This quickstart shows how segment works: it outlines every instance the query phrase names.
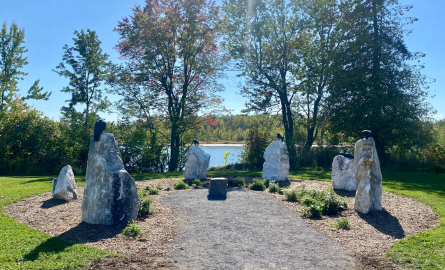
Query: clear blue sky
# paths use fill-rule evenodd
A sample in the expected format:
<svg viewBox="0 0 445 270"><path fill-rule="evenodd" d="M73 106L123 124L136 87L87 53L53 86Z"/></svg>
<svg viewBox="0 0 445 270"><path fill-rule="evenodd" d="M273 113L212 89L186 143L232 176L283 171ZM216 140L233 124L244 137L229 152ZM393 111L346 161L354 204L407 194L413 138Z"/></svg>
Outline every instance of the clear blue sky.
<svg viewBox="0 0 445 270"><path fill-rule="evenodd" d="M29 73L24 80L19 82L20 92L23 96L35 80L40 79L40 84L45 90L54 92L49 101L28 101L47 116L55 120L59 120L61 107L66 105L65 100L70 98L69 94L59 92L62 88L68 84L68 80L61 77L52 71L62 59L63 51L62 47L66 44L73 46L73 34L74 30L89 29L96 31L101 42L103 51L110 55L110 60L117 61L119 55L113 48L119 39L119 35L112 31L120 19L132 14L131 8L137 5L144 5L144 0L70 0L47 0L43 1L27 0L2 0L0 4L0 23L7 22L8 26L14 21L20 27L25 29L25 45L28 50L27 55L29 64L22 70ZM423 61L426 67L422 72L429 77L437 80L431 87L432 92L437 96L429 101L437 111L437 119L445 118L445 72L445 16L443 16L445 9L445 0L401 0L401 4L409 4L415 7L406 15L418 18L417 22L407 27L414 32L404 39L410 51L419 51L427 54ZM245 99L237 94L236 81L240 81L233 72L228 75L228 80L221 81L226 85L226 91L220 94L225 98L224 106L235 114L239 113L244 107ZM108 121L116 120L116 115L101 115ZM217 4L221 4L222 0L217 0Z"/></svg>

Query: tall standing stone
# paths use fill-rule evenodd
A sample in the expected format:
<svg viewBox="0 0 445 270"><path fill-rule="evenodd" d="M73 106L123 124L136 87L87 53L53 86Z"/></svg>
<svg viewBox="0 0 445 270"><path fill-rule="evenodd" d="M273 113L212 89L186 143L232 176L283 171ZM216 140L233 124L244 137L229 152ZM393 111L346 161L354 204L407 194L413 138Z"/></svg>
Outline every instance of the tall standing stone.
<svg viewBox="0 0 445 270"><path fill-rule="evenodd" d="M351 159L342 155L338 155L334 157L332 165L332 174L331 178L333 187L335 189L344 189L350 191L356 191L357 187L355 179L353 177L353 159Z"/></svg>
<svg viewBox="0 0 445 270"><path fill-rule="evenodd" d="M362 214L366 214L374 210L382 210L381 200L382 198L382 177L379 160L375 146L374 138L370 137L369 138L360 140L356 142L355 148L353 168L353 175L358 187L355 198L354 209Z"/></svg>
<svg viewBox="0 0 445 270"><path fill-rule="evenodd" d="M118 148L117 142L112 134L106 133L100 137L99 141L90 140L86 177L85 181L84 196L81 208L83 221L92 224L112 225L122 222L132 221L137 218L139 207L139 200L134 179L129 174L125 169Z"/></svg>
<svg viewBox="0 0 445 270"><path fill-rule="evenodd" d="M68 166L63 167L60 172L58 178L54 178L52 182L53 187L52 192L53 198L60 199L67 201L69 201L73 199L77 199L78 195L77 193L75 179L74 174L70 165L66 165Z"/></svg>
<svg viewBox="0 0 445 270"><path fill-rule="evenodd" d="M193 144L190 148L190 152L188 156L185 164L184 173L184 178L188 180L195 179L206 179L206 175L209 164L210 158L210 154L206 153L199 147Z"/></svg>
<svg viewBox="0 0 445 270"><path fill-rule="evenodd" d="M285 143L280 140L277 140L269 145L266 149L263 156L265 160L263 167L262 178L272 181L287 181L289 177L289 160L288 151Z"/></svg>

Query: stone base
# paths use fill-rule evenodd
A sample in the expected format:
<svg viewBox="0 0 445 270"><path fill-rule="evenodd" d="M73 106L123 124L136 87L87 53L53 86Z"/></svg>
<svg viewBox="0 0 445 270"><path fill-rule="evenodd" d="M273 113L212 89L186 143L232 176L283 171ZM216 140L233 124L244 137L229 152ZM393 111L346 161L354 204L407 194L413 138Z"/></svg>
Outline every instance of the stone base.
<svg viewBox="0 0 445 270"><path fill-rule="evenodd" d="M226 196L227 194L227 186L228 182L227 178L213 178L210 180L209 191L209 196Z"/></svg>

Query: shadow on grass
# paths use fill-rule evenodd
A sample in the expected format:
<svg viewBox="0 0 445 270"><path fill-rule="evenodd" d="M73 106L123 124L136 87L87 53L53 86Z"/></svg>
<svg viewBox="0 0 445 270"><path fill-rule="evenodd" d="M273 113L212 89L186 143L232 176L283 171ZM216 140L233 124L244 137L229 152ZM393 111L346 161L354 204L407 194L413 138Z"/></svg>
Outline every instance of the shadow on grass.
<svg viewBox="0 0 445 270"><path fill-rule="evenodd" d="M389 235L397 239L401 239L405 237L405 233L400 223L397 218L393 216L383 208L381 211L373 211L365 215L358 212L358 215L369 224L384 234Z"/></svg>
<svg viewBox="0 0 445 270"><path fill-rule="evenodd" d="M41 208L46 209L47 209L60 205L67 203L68 203L67 201L60 199L59 199L52 198L47 200L42 203Z"/></svg>
<svg viewBox="0 0 445 270"><path fill-rule="evenodd" d="M48 240L42 243L33 250L24 256L24 260L27 261L34 261L38 259L39 259L40 254L51 253L58 253L63 251L67 248L75 244L71 243L58 238L49 238Z"/></svg>

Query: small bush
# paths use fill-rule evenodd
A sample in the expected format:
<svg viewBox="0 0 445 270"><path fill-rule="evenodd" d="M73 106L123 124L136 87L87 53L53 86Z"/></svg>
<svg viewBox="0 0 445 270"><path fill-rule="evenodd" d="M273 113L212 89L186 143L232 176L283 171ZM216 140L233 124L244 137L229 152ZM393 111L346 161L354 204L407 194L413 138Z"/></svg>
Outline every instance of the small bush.
<svg viewBox="0 0 445 270"><path fill-rule="evenodd" d="M123 235L129 237L133 237L137 236L140 232L140 229L134 222L132 223L129 222L127 226L126 226L122 232Z"/></svg>
<svg viewBox="0 0 445 270"><path fill-rule="evenodd" d="M170 191L172 189L169 187L164 190L166 191Z"/></svg>
<svg viewBox="0 0 445 270"><path fill-rule="evenodd" d="M192 181L192 185L193 184L197 186L202 186L202 183L200 179L196 179Z"/></svg>
<svg viewBox="0 0 445 270"><path fill-rule="evenodd" d="M346 209L347 207L347 199L339 196L335 194L335 193L332 189L325 193L324 194L324 198L323 203L324 201L323 214L326 215L334 215L339 213L341 209Z"/></svg>
<svg viewBox="0 0 445 270"><path fill-rule="evenodd" d="M323 204L319 202L316 203L309 206L304 206L302 209L302 215L309 218L320 218L323 212Z"/></svg>
<svg viewBox="0 0 445 270"><path fill-rule="evenodd" d="M237 179L229 180L228 181L228 186L231 187L245 186L246 184L244 178L235 178Z"/></svg>
<svg viewBox="0 0 445 270"><path fill-rule="evenodd" d="M266 187L267 189L269 187L270 181L266 179L263 181L263 183Z"/></svg>
<svg viewBox="0 0 445 270"><path fill-rule="evenodd" d="M210 183L209 181L205 181L202 183L202 187L209 187Z"/></svg>
<svg viewBox="0 0 445 270"><path fill-rule="evenodd" d="M340 218L334 225L333 223L333 227L338 228L336 229L350 230L350 226L349 221L347 218Z"/></svg>
<svg viewBox="0 0 445 270"><path fill-rule="evenodd" d="M162 187L164 183L164 181L159 181L161 182L158 182L155 186L157 190L162 190Z"/></svg>
<svg viewBox="0 0 445 270"><path fill-rule="evenodd" d="M281 191L280 190L280 188L278 184L274 183L270 183L269 186L269 192L273 193Z"/></svg>
<svg viewBox="0 0 445 270"><path fill-rule="evenodd" d="M159 190L155 188L154 188L152 189L151 189L149 193L151 194L149 195L155 195L159 194Z"/></svg>
<svg viewBox="0 0 445 270"><path fill-rule="evenodd" d="M289 186L284 186L286 187L281 187L278 191L279 194L284 195L286 190L289 189Z"/></svg>
<svg viewBox="0 0 445 270"><path fill-rule="evenodd" d="M185 189L189 189L190 187L189 185L182 180L177 181L174 185L174 187L176 190Z"/></svg>
<svg viewBox="0 0 445 270"><path fill-rule="evenodd" d="M138 194L139 200L141 200L146 196L146 192L143 190L138 190Z"/></svg>
<svg viewBox="0 0 445 270"><path fill-rule="evenodd" d="M249 187L250 190L264 191L266 188L266 187L263 182L264 181L257 180L259 179L254 179L252 184Z"/></svg>
<svg viewBox="0 0 445 270"><path fill-rule="evenodd" d="M144 190L149 191L153 188L149 185L148 185L144 187Z"/></svg>
<svg viewBox="0 0 445 270"><path fill-rule="evenodd" d="M150 207L154 200L153 197L149 196L148 198L144 200L140 200L140 206L138 214L140 216L144 216L153 214L152 208L151 210Z"/></svg>
<svg viewBox="0 0 445 270"><path fill-rule="evenodd" d="M302 197L307 193L304 185L301 185L297 187L292 189L287 189L284 191L284 195L285 195L288 201L295 202L299 202Z"/></svg>

